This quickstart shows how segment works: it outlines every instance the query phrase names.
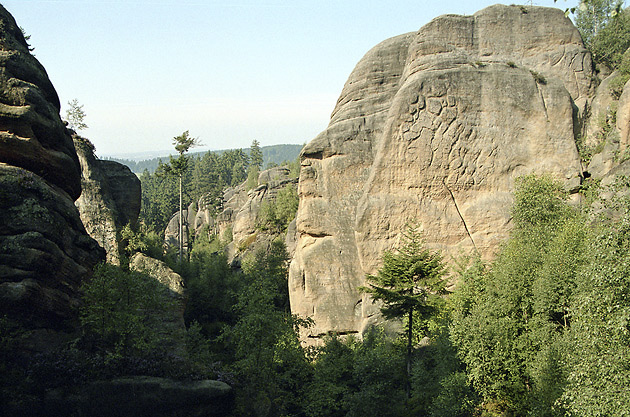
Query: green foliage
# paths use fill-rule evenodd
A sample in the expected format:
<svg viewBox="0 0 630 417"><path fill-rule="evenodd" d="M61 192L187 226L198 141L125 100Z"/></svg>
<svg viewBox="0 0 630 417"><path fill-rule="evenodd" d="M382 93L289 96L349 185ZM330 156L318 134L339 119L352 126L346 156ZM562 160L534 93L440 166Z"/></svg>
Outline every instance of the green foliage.
<svg viewBox="0 0 630 417"><path fill-rule="evenodd" d="M237 415L294 415L301 406L302 390L310 371L298 339L298 329L308 323L290 314L288 302L287 271L287 254L282 241L274 241L268 251L259 251L243 265L244 273L242 277L243 286L237 295L235 310L237 317L235 324L225 330L223 338L233 355L232 368L238 380Z"/></svg>
<svg viewBox="0 0 630 417"><path fill-rule="evenodd" d="M371 295L374 300L382 301L385 305L380 309L386 318L402 318L410 313L417 312L422 316L430 315L435 311L431 301L444 292L444 284L442 278L445 272L445 267L439 253L431 252L423 246L423 241L417 226L408 223L403 233L400 246L396 252L386 251L383 255L383 265L375 277L369 274L366 278L371 287L362 287L361 290Z"/></svg>
<svg viewBox="0 0 630 417"><path fill-rule="evenodd" d="M121 243L128 257L131 257L134 253L139 252L143 253L155 259L159 259L163 258L163 237L156 232L150 229L142 223L139 228L127 224L121 229L120 233Z"/></svg>
<svg viewBox="0 0 630 417"><path fill-rule="evenodd" d="M155 349L159 344L160 340L154 328L150 326L147 319L150 314L168 309L166 289L153 279L141 273L123 270L119 267L107 264L102 264L96 267L93 278L82 285L83 298L80 313L81 322L85 335L85 342L95 350L112 357L126 356L135 353L142 353Z"/></svg>
<svg viewBox="0 0 630 417"><path fill-rule="evenodd" d="M372 328L365 335L362 342L350 337L344 341L337 336L327 338L324 345L316 350L313 365L313 376L306 390L305 405L305 414L310 417L361 416L406 416L405 405L405 353L404 346L389 339L380 328Z"/></svg>
<svg viewBox="0 0 630 417"><path fill-rule="evenodd" d="M623 91L623 88L630 78L630 49L627 49L621 56L620 61L617 65L617 69L618 73L610 82L609 86L612 94L614 98L618 100L620 98ZM630 11L626 13L628 14L629 26L630 26ZM630 35L630 27L627 29Z"/></svg>
<svg viewBox="0 0 630 417"><path fill-rule="evenodd" d="M413 415L440 416L471 416L479 400L468 382L463 365L456 356L456 350L448 338L448 328L444 325L432 343L422 345L415 351L413 359L412 386L412 397L410 401L410 408Z"/></svg>
<svg viewBox="0 0 630 417"><path fill-rule="evenodd" d="M68 123L69 128L78 131L84 130L88 128L87 124L85 123L85 119L86 115L83 109L83 105L79 105L78 99L73 99L67 103L69 107L66 111L66 120Z"/></svg>
<svg viewBox="0 0 630 417"><path fill-rule="evenodd" d="M516 229L523 230L535 226L543 226L554 225L561 221L571 209L567 206L566 201L567 195L560 183L556 181L548 175L538 176L533 174L517 178L515 183L516 189L514 194L515 202L512 211L512 215Z"/></svg>
<svg viewBox="0 0 630 417"><path fill-rule="evenodd" d="M585 142L585 138L581 136L577 136L575 141L581 161L586 165L590 162L593 156L597 154L602 152L606 143L605 140L600 140L597 144L593 145L587 145Z"/></svg>
<svg viewBox="0 0 630 417"><path fill-rule="evenodd" d="M541 74L533 70L530 70L530 72L534 80L537 84L545 85L547 82L546 78Z"/></svg>
<svg viewBox="0 0 630 417"><path fill-rule="evenodd" d="M468 376L476 389L482 396L487 409L501 410L519 415L562 415L562 410L556 402L563 392L567 371L561 359L566 351L566 336L573 319L570 307L580 270L586 263L586 245L588 235L584 219L578 211L566 203L566 195L559 184L546 176L538 177L531 175L518 179L513 211L514 231L490 269L477 261L461 276L460 287L453 301L453 323L451 327L451 337L458 350L458 354L467 367Z"/></svg>
<svg viewBox="0 0 630 417"><path fill-rule="evenodd" d="M623 53L628 46L630 39L626 32L625 20L619 19L623 1L619 0L582 0L575 14L575 23L587 48L592 51L595 62L610 64L619 53ZM623 47L624 41L627 46Z"/></svg>
<svg viewBox="0 0 630 417"><path fill-rule="evenodd" d="M29 52L35 51L34 50L35 48L31 46L30 42L31 38L31 35L27 34L25 29L21 26L20 25L20 30L24 38L24 40L28 48Z"/></svg>
<svg viewBox="0 0 630 417"><path fill-rule="evenodd" d="M259 185L258 180L260 172L258 168L254 166L250 166L247 173L246 185L246 189L249 190L256 188Z"/></svg>
<svg viewBox="0 0 630 417"><path fill-rule="evenodd" d="M263 154L258 141L253 139L250 149L250 166L255 167L260 170L263 166Z"/></svg>
<svg viewBox="0 0 630 417"><path fill-rule="evenodd" d="M149 229L162 234L172 215L177 209L179 201L178 188L178 180L175 176L165 175L165 165L161 164L155 174L151 174L146 170L140 177L142 192L142 201L141 210L139 218L142 223L146 224ZM189 204L191 200L190 195L184 189L184 204ZM188 181L189 175L191 174L188 170L184 175L184 181Z"/></svg>
<svg viewBox="0 0 630 417"><path fill-rule="evenodd" d="M263 155L264 167L270 164L285 165L285 161L291 161L296 159L303 145L275 145L260 147ZM119 162L129 167L134 173L141 174L146 169L150 173L154 173L158 166L159 162L166 163L170 157L157 157L138 161L126 159L108 157L107 159ZM204 158L209 154L216 158L220 158L226 153L242 152L248 161L248 149L231 149L227 150L192 152L188 154L195 159L200 160Z"/></svg>
<svg viewBox="0 0 630 417"><path fill-rule="evenodd" d="M191 147L195 147L201 145L199 138L195 138L191 137L188 130L182 133L181 135L174 137L172 143L177 151L180 155L180 156L189 151Z"/></svg>
<svg viewBox="0 0 630 417"><path fill-rule="evenodd" d="M356 391L348 395L348 417L372 417L401 416L405 414L406 398L405 348L403 344L396 344L386 337L384 333L377 328L373 328L365 335L362 343L355 345L353 376L356 386Z"/></svg>
<svg viewBox="0 0 630 417"><path fill-rule="evenodd" d="M350 394L356 390L356 385L353 380L354 358L354 351L351 343L345 343L337 336L326 338L324 346L318 349L313 364L313 377L306 390L305 407L306 415L310 417L342 417L347 414L349 405L348 400Z"/></svg>
<svg viewBox="0 0 630 417"><path fill-rule="evenodd" d="M299 202L296 188L292 185L288 185L278 191L274 199L261 203L258 226L262 230L268 230L276 233L280 233L284 231L295 217L297 212Z"/></svg>
<svg viewBox="0 0 630 417"><path fill-rule="evenodd" d="M568 385L562 396L562 402L572 415L579 416L629 415L630 405L630 334L628 322L630 314L630 222L627 215L617 223L605 228L591 243L592 262L586 267L577 282L578 287L572 304L573 322L570 334L570 348L567 355L569 368Z"/></svg>
<svg viewBox="0 0 630 417"><path fill-rule="evenodd" d="M440 254L432 252L425 248L417 225L407 224L406 229L402 235L401 244L396 252L386 251L383 256L383 265L376 276L368 275L366 279L371 287L361 287L360 290L369 294L375 300L384 303L380 310L386 318L406 318L407 350L407 397L411 395L410 379L412 350L414 337L414 331L418 331L418 325L437 313L440 296L445 293L445 287L442 278L445 273L445 268Z"/></svg>
<svg viewBox="0 0 630 417"><path fill-rule="evenodd" d="M223 253L210 251L210 246L197 241L191 253L191 266L186 283L188 299L186 304L185 317L186 323L190 324L196 322L201 328L206 337L215 342L225 325L233 325L236 319L233 306L236 302L236 295L240 287L241 279L235 272L231 270Z"/></svg>

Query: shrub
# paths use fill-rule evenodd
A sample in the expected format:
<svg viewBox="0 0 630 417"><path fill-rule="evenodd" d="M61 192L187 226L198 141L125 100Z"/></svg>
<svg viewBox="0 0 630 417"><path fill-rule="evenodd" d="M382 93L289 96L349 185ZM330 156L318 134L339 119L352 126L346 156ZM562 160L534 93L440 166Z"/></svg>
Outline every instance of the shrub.
<svg viewBox="0 0 630 417"><path fill-rule="evenodd" d="M534 79L537 84L545 85L547 82L546 78L541 74L533 70L530 70L530 72Z"/></svg>

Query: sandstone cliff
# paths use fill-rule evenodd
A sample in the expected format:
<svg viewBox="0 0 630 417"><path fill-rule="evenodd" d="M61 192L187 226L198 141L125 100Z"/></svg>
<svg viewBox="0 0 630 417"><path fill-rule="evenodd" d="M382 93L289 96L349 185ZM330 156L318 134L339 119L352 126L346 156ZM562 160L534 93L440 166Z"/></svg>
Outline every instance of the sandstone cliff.
<svg viewBox="0 0 630 417"><path fill-rule="evenodd" d="M82 194L75 203L79 210L81 219L89 234L106 250L108 262L116 265L120 264L121 251L117 231L127 224L135 224L139 216L141 200L141 189L140 180L131 171L128 167L113 161L106 161L97 159L94 153L94 148L88 140L75 135L73 138L81 166Z"/></svg>
<svg viewBox="0 0 630 417"><path fill-rule="evenodd" d="M495 5L470 16L445 15L435 19L416 32L386 40L367 53L352 72L341 93L327 129L303 148L299 189L300 203L297 218L298 246L290 268L289 289L293 313L314 319L315 325L304 336L316 338L328 332L359 333L376 320L378 309L357 290L367 273L375 273L383 251L393 247L405 223L413 219L421 224L429 247L441 250L447 258L472 251L490 259L509 231L511 195L515 178L523 174L548 172L565 181L571 190L579 186L583 170L573 136L581 129L588 102L594 91L591 59L571 21L558 9Z"/></svg>
<svg viewBox="0 0 630 417"><path fill-rule="evenodd" d="M42 66L30 53L21 31L10 14L0 5L0 315L9 314L34 327L56 328L65 327L76 317L74 308L78 302L77 290L81 280L90 274L93 266L104 257L104 253L94 240L88 236L73 202L81 193L80 167L71 137L59 116L59 99Z"/></svg>

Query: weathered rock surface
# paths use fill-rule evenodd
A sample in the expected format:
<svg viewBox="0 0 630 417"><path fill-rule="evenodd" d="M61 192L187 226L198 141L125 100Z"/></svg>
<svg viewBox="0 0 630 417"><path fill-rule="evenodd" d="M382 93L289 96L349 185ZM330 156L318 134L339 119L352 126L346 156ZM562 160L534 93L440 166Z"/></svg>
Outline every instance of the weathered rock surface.
<svg viewBox="0 0 630 417"><path fill-rule="evenodd" d="M298 245L290 269L289 287L292 312L316 321L304 336L315 338L328 332L359 333L376 320L378 309L356 289L364 283L365 274L377 271L383 250L393 248L405 223L414 219L422 225L428 247L441 250L447 258L462 253L478 252L490 259L510 229L510 210L514 179L522 174L547 172L565 181L569 189L579 186L582 169L574 139L593 89L591 60L576 29L559 9L495 5L470 16L447 15L436 18L417 32L389 39L370 50L357 65L345 85L326 130L303 148L299 187L300 205L297 218Z"/></svg>
<svg viewBox="0 0 630 417"><path fill-rule="evenodd" d="M109 191L109 183L99 167L99 162L94 154L94 150L89 141L85 139L75 135L74 140L82 171L82 193L75 203L78 209L82 221L89 235L93 238L105 249L108 262L120 266L120 249L117 234L117 229L122 226L117 223L118 214L116 206Z"/></svg>
<svg viewBox="0 0 630 417"><path fill-rule="evenodd" d="M13 18L4 8L0 6L0 19L2 26L0 33L0 107L0 161L33 172L52 184L64 190L74 200L80 195L81 191L79 163L74 148L72 140L59 116L60 105L58 96L48 77L44 68L31 53L20 29Z"/></svg>
<svg viewBox="0 0 630 417"><path fill-rule="evenodd" d="M108 262L116 265L120 264L121 249L119 243L117 233L123 226L136 223L140 212L141 200L141 184L137 176L126 166L114 161L100 160L95 157L93 145L87 140L75 134L73 138L81 166L82 184L82 194L75 203L78 208L82 220L89 234L106 250Z"/></svg>
<svg viewBox="0 0 630 417"><path fill-rule="evenodd" d="M279 191L286 187L297 187L297 178L291 178L289 169L285 167L275 167L259 173L258 186L252 190L248 190L245 183L226 189L224 193L222 211L215 216L211 212L205 203L205 197L201 198L197 204L191 204L183 213L184 222L183 229L185 251L188 247L188 236L193 234L197 236L204 231L218 236L224 239L228 234L231 238L231 242L227 247L228 260L235 265L239 264L240 260L246 253L261 247L267 247L279 235L271 231L260 231L259 224L260 210L262 205L273 201ZM165 232L165 246L176 251L178 239L179 213L175 213L171 219ZM295 227L289 227L285 241L290 257L295 249Z"/></svg>
<svg viewBox="0 0 630 417"><path fill-rule="evenodd" d="M176 381L163 378L139 376L115 379L107 381L98 381L67 391L58 389L49 393L43 403L44 415L100 416L127 417L148 416L152 417L169 416L221 416L228 415L232 407L232 388L223 382L210 380L192 381Z"/></svg>
<svg viewBox="0 0 630 417"><path fill-rule="evenodd" d="M86 232L73 201L81 194L80 166L70 135L59 117L59 99L42 66L30 53L21 31L10 14L0 5L0 315L7 314L32 327L64 328L76 318L75 308L78 302L78 288L83 278L90 275L93 266L104 257L104 252Z"/></svg>

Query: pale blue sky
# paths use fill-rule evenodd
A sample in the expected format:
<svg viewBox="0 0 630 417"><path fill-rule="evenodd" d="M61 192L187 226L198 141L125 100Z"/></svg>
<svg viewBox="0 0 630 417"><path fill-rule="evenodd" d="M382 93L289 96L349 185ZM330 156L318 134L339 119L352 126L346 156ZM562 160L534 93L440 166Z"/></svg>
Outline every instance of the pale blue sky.
<svg viewBox="0 0 630 417"><path fill-rule="evenodd" d="M92 140L100 156L133 152L170 150L172 138L187 129L210 149L248 147L255 138L263 145L308 142L325 128L344 83L357 62L373 46L390 37L417 30L433 18L446 13L471 14L498 1L487 0L461 1L450 0L426 1L313 0L309 1L251 0L219 1L205 0L6 0L1 2L31 37L34 53L46 69L61 99L64 115L67 102L75 98L84 106L89 128L81 133ZM537 0L535 5L565 8L575 6L579 0ZM529 4L529 1L511 1L506 3Z"/></svg>

